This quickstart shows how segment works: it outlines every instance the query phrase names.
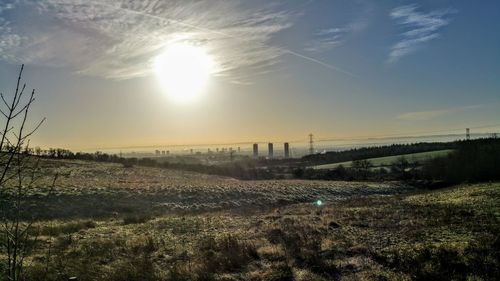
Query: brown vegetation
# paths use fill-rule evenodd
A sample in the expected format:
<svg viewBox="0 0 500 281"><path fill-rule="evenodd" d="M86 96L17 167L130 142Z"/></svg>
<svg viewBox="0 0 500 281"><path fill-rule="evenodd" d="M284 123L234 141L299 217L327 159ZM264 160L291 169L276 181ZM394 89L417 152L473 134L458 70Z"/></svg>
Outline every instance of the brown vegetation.
<svg viewBox="0 0 500 281"><path fill-rule="evenodd" d="M50 202L55 202L69 194L82 200L113 194L117 197L106 197L108 205L117 206L108 198L128 198L127 203L140 198L141 203L121 213L112 208L92 220L94 212L89 210L75 217L69 216L64 211L72 212L74 206L59 205L60 219L39 220L35 225L41 244L34 254L28 271L30 280L63 280L71 276L77 276L79 280L346 280L439 280L445 277L449 280L493 280L498 276L499 252L498 244L500 201L498 184L466 185L428 192L424 192L389 184L383 186L338 182L274 181L242 182L232 179L150 168L125 168L112 164L50 161L42 164L53 173L57 170L62 177L51 192L44 193L43 187L31 196L44 203L44 197L53 197ZM175 200L176 204L186 204L182 213L169 208L159 209L145 207L158 203L155 198ZM211 200L218 204L217 208L197 209L198 200ZM319 195L327 205L317 206L312 203ZM246 203L237 205L223 203L237 198ZM202 198L210 195L203 187L213 192L213 198ZM278 200L286 196L290 200Z"/></svg>

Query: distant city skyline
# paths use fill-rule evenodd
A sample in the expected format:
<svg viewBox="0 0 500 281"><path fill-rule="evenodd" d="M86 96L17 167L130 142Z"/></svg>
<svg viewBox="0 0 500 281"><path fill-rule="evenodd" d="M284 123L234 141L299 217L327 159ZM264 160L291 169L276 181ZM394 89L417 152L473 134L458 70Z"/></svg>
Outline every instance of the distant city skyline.
<svg viewBox="0 0 500 281"><path fill-rule="evenodd" d="M310 132L319 138L345 139L394 135L426 134L432 132L459 133L469 126L474 134L500 131L500 9L500 2L492 0L478 2L442 0L438 1L263 1L172 1L22 0L0 1L0 92L7 96L14 90L15 80L21 64L25 64L24 78L28 89L36 88L37 100L33 108L33 118L47 117L47 121L32 139L32 146L68 148L74 150L184 144L188 145L247 142L290 142L306 138Z"/></svg>
<svg viewBox="0 0 500 281"><path fill-rule="evenodd" d="M115 147L93 147L80 150L86 152L92 152L99 151L112 154L135 155L153 155L157 152L168 151L168 155L172 156L179 155L187 155L195 153L205 153L209 151L215 153L227 151L233 149L239 155L255 155L253 146L257 144L257 154L262 157L267 155L269 142L265 141L257 141L253 142L223 143L201 144L179 144L143 146ZM360 147L364 147L381 146L395 144L408 144L426 142L449 142L462 140L466 139L465 129L462 134L447 134L435 135L383 137L344 139L323 139L325 138L314 139L314 153L319 153L329 151L340 151ZM291 157L299 157L310 154L309 143L305 138L301 140L287 141L275 141L271 142L278 149L274 149L274 154L278 157L284 157L284 145L288 142ZM470 134L471 139L498 137L500 134L500 128L499 131L491 131L487 133L475 133L472 130Z"/></svg>

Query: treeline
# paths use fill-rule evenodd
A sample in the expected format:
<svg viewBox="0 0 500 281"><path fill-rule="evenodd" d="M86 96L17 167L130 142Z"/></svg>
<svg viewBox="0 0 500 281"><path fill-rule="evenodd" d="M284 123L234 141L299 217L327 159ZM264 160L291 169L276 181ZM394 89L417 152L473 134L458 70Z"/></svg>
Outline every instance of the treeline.
<svg viewBox="0 0 500 281"><path fill-rule="evenodd" d="M293 177L298 179L319 180L355 181L382 181L405 180L413 179L415 171L419 168L420 163L416 162L409 162L405 157L401 157L396 160L388 167L384 167L374 168L371 162L365 159L353 161L353 165L350 167L346 167L340 165L332 169L316 169L304 167L298 167L293 170Z"/></svg>
<svg viewBox="0 0 500 281"><path fill-rule="evenodd" d="M309 168L296 168L293 173L295 178L308 179L335 180L363 180L378 181L399 180L417 182L432 186L436 184L452 184L466 182L479 182L500 180L500 139L493 138L467 141L458 141L453 143L454 151L446 156L435 158L421 162L409 162L404 157L400 157L392 163L389 168L382 167L374 169L368 160L354 160L352 167L344 167L341 165L333 169L327 170L317 170Z"/></svg>
<svg viewBox="0 0 500 281"><path fill-rule="evenodd" d="M480 139L482 140L460 142L457 150L446 157L442 158L436 158L426 162L421 171L421 178L429 180L443 180L451 183L468 182L476 182L500 180L500 139L493 138L489 139Z"/></svg>
<svg viewBox="0 0 500 281"><path fill-rule="evenodd" d="M98 151L94 153L77 152L75 153L67 149L57 148L41 149L39 146L34 148L27 148L23 149L23 153L37 156L46 158L59 159L85 160L103 162L122 162L125 158L120 157L115 154L109 154Z"/></svg>
<svg viewBox="0 0 500 281"><path fill-rule="evenodd" d="M320 180L358 180L381 181L397 180L455 183L500 180L500 139L492 138L466 141L458 141L447 143L423 143L354 149L341 152L333 152L307 156L300 160L278 161L259 159L246 159L218 165L208 165L191 161L184 161L177 159L171 162L152 158L124 158L115 154L73 152L63 149L35 150L27 152L42 157L57 159L68 159L118 163L126 167L140 166L164 168L196 172L231 177L246 180L275 179L290 178ZM411 162L401 156L389 166L376 168L366 159L371 158L422 152L443 149L455 149L448 156L437 158L422 162ZM353 165L349 167L339 166L333 169L325 170L318 170L307 167L312 163L316 163L327 163L353 161Z"/></svg>
<svg viewBox="0 0 500 281"><path fill-rule="evenodd" d="M80 152L75 153L66 149L53 149L43 150L35 148L23 152L43 158L58 159L77 160L116 163L121 164L126 168L137 166L164 168L179 170L196 172L208 174L232 177L245 180L256 179L270 179L277 178L276 174L266 168L262 168L260 162L249 159L221 165L206 165L199 163L193 163L194 161L183 161L184 159L178 159L174 162L162 161L152 158L129 158L121 157L115 154L109 154L101 152L90 153Z"/></svg>
<svg viewBox="0 0 500 281"><path fill-rule="evenodd" d="M343 162L359 160L373 158L391 156L424 152L449 149L456 149L459 142L453 142L441 143L435 142L433 143L396 144L384 146L356 148L349 150L343 151L327 152L323 154L315 154L304 156L301 161L308 166Z"/></svg>

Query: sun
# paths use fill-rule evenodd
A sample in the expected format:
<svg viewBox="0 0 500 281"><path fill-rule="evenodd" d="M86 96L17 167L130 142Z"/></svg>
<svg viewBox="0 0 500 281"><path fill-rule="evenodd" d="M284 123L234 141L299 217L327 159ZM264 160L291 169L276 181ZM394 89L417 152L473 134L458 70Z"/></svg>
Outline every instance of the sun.
<svg viewBox="0 0 500 281"><path fill-rule="evenodd" d="M197 99L202 93L206 86L210 76L214 70L214 63L212 58L203 47L195 46L182 43L178 43L170 46L154 60L154 71L162 87L170 97L179 102L189 102Z"/></svg>

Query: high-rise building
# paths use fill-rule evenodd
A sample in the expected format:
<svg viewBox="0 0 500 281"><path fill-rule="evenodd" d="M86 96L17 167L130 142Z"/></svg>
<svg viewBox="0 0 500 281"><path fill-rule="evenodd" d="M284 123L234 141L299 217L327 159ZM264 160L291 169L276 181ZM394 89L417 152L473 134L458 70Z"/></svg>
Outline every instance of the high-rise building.
<svg viewBox="0 0 500 281"><path fill-rule="evenodd" d="M256 159L258 156L258 144L256 143L254 144L253 145L253 155Z"/></svg>
<svg viewBox="0 0 500 281"><path fill-rule="evenodd" d="M268 143L268 157L271 158L273 157L273 143Z"/></svg>
<svg viewBox="0 0 500 281"><path fill-rule="evenodd" d="M290 155L289 150L289 143L287 142L285 143L284 144L284 156L285 158L289 158Z"/></svg>

